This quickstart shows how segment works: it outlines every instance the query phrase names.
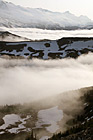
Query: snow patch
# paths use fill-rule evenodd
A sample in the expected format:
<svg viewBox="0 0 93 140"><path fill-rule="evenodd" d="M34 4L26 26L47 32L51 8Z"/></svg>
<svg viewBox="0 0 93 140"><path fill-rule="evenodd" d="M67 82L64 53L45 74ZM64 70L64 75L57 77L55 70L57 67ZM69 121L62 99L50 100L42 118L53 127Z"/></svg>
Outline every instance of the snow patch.
<svg viewBox="0 0 93 140"><path fill-rule="evenodd" d="M39 139L40 140L46 140L50 137L47 136L45 136Z"/></svg>
<svg viewBox="0 0 93 140"><path fill-rule="evenodd" d="M63 114L62 110L59 110L58 107L54 107L49 109L44 110L40 110L38 113L38 120L36 124L36 128L44 128L45 127L47 131L51 132L49 133L54 133L59 129L59 125L57 124L60 120L61 122L62 117L63 119ZM47 125L49 126L46 126Z"/></svg>
<svg viewBox="0 0 93 140"><path fill-rule="evenodd" d="M27 120L32 117L30 115L25 118L22 119L19 115L13 114L8 114L10 115L6 115L3 117L4 123L1 127L0 125L0 129L5 130L11 133L19 133L21 129L26 130L27 131L26 127L24 125L26 124L26 120ZM17 125L19 126L15 128L8 129L6 128L12 125L15 125L17 123L21 123ZM0 133L4 133L2 132L4 131L0 132Z"/></svg>

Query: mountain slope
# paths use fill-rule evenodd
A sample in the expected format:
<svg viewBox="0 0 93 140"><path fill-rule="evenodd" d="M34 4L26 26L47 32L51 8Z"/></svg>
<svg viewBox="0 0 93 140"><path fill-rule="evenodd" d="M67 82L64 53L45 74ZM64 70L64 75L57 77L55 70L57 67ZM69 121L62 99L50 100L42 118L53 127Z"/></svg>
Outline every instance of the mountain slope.
<svg viewBox="0 0 93 140"><path fill-rule="evenodd" d="M52 58L50 59L63 58L69 57L76 58L81 55L83 54L87 54L89 52L93 52L93 38L75 38L71 37L73 38L63 38L59 40L47 40L39 41L17 42L0 42L0 54L1 56L6 55L16 57L14 56L19 57L19 56L27 58L34 58L47 59Z"/></svg>
<svg viewBox="0 0 93 140"><path fill-rule="evenodd" d="M73 122L70 128L66 131L63 133L54 134L52 138L48 139L49 140L92 140L93 138L93 87L89 87L91 88L82 89L83 92L85 92L83 96L81 97L81 101L82 99L84 103L83 106L84 106L82 112L75 116L74 119L70 120Z"/></svg>
<svg viewBox="0 0 93 140"><path fill-rule="evenodd" d="M35 131L35 125L37 121L37 117L38 111L43 110L43 111L56 105L58 106L63 110L64 116L68 115L69 117L66 121L65 118L65 117L59 122L61 129L59 130L63 132L63 128L62 121L66 123L71 120L73 121L73 124L65 128L71 128L72 125L73 127L73 128L68 130L64 133L57 133L51 138L48 140L92 140L93 136L92 130L93 130L92 125L93 127L93 102L92 104L93 96L93 87L87 87L89 88L84 88L77 90L66 92L64 94L65 94L65 98L63 98L64 96L63 93L62 93L58 95L53 97L51 95L51 100L52 102L49 102L49 101L50 97L46 99L41 100L36 102L25 104L20 104L10 105L0 106L0 112L3 116L4 117L0 116L3 121L2 117L3 118L7 116L12 116L12 117L9 123L6 125L7 129L5 128L3 129L0 129L0 140L6 140L8 136L8 139L11 140L21 140L19 139L26 140L34 140L30 137L27 138L29 139L25 139L27 135L31 134L28 132L32 130L31 129L28 131L22 131L26 128L33 128L35 134L35 132L36 132L38 140L39 140L38 135L38 134L41 129L41 134L42 132L42 128L40 125L40 130L39 131ZM78 99L78 102L76 106L75 104L77 103L75 102L72 102L72 98L71 96L68 95L74 95L74 94L78 95L80 94L82 96L73 96L78 98L76 98L73 98L76 101L76 99ZM21 128L20 131L18 126L23 123L22 122L26 121L25 127L22 130ZM19 130L16 134L16 130L13 134L12 132L14 132L9 130L13 129ZM2 128L2 126L4 123L4 121L1 122L0 127ZM8 125L11 121L16 123L12 125L13 124ZM29 118L26 120L28 113L30 118ZM43 127L47 127L49 125L43 125ZM71 114L74 118L70 118L70 117ZM76 129L79 128L75 126L79 126L80 128L81 129ZM70 102L69 106L66 104ZM81 131L82 127L84 129ZM90 137L91 137L91 139L87 139ZM68 97L71 97L71 98L68 99ZM50 103L46 104L48 102ZM46 138L45 138L46 140L48 139ZM16 118L18 119L13 119ZM80 130L79 132L77 131ZM78 113L77 111L78 109Z"/></svg>
<svg viewBox="0 0 93 140"><path fill-rule="evenodd" d="M45 29L68 29L89 28L93 28L93 21L88 18L89 17L83 16L78 17L72 14L68 11L64 13L54 12L49 11L44 9L38 8L26 8L19 6L12 4L14 3L9 3L1 0L0 3L0 26L11 27L33 27Z"/></svg>

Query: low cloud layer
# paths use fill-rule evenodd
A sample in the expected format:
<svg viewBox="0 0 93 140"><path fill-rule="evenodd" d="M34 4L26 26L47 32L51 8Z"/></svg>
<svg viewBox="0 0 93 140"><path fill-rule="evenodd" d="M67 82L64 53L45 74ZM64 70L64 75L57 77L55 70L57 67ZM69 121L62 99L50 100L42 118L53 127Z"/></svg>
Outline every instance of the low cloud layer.
<svg viewBox="0 0 93 140"><path fill-rule="evenodd" d="M5 104L11 104L28 102L36 100L47 97L48 96L59 94L65 91L77 89L83 87L93 86L93 55L91 52L90 54L82 56L81 56L77 59L72 59L52 60L45 60L47 61L34 59L32 60L18 60L0 59L0 105Z"/></svg>
<svg viewBox="0 0 93 140"><path fill-rule="evenodd" d="M54 40L59 39L63 37L93 37L93 29L91 30L74 30L70 31L66 30L46 30L34 28L12 28L0 27L0 31L9 31L9 32L17 35L20 36L28 38L32 40L38 40L45 39ZM14 40L17 41L17 39Z"/></svg>

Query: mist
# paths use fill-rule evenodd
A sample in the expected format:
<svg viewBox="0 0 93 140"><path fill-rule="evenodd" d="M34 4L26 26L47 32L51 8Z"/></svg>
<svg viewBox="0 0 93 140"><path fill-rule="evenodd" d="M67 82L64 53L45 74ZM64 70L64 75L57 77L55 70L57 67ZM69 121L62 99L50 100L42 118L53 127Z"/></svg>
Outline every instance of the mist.
<svg viewBox="0 0 93 140"><path fill-rule="evenodd" d="M16 37L17 38L13 38L13 36L11 40L11 36L5 38L4 41L8 41L7 40L9 41L9 38L13 43L13 41L24 40L24 39L23 38L28 38L28 39L33 40L42 40L44 39L55 40L59 39L63 37L93 37L93 29L89 30L70 30L72 31L64 30L46 30L34 28L12 28L0 27L0 31L7 31L13 34L23 37L20 39Z"/></svg>
<svg viewBox="0 0 93 140"><path fill-rule="evenodd" d="M80 88L84 87L93 86L93 53L88 53L90 54L80 56L78 59L71 59L49 60L43 60L35 59L31 60L23 59L6 59L0 58L0 105L8 104L25 103L26 103L39 100L50 96L58 95L63 92Z"/></svg>

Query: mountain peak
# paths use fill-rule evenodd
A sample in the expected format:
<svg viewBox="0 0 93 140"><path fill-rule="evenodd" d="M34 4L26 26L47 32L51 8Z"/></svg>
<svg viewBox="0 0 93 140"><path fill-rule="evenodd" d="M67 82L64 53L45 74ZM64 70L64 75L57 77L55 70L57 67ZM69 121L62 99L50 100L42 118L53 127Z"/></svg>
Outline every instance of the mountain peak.
<svg viewBox="0 0 93 140"><path fill-rule="evenodd" d="M66 11L64 12L69 14L71 12L68 11Z"/></svg>
<svg viewBox="0 0 93 140"><path fill-rule="evenodd" d="M91 22L93 21L86 16L82 15L80 16L79 17L79 18L85 21L87 21Z"/></svg>
<svg viewBox="0 0 93 140"><path fill-rule="evenodd" d="M4 0L0 0L0 7L1 9L6 8L7 8L6 2Z"/></svg>
<svg viewBox="0 0 93 140"><path fill-rule="evenodd" d="M0 3L5 3L5 1L4 0L0 0Z"/></svg>
<svg viewBox="0 0 93 140"><path fill-rule="evenodd" d="M69 11L65 11L64 14L71 15L73 14Z"/></svg>

